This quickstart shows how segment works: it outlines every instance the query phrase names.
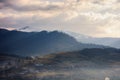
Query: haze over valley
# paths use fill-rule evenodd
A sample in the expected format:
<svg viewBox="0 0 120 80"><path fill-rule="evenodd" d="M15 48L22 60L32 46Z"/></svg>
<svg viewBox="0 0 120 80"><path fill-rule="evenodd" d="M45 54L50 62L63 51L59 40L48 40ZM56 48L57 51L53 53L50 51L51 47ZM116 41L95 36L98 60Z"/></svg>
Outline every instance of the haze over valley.
<svg viewBox="0 0 120 80"><path fill-rule="evenodd" d="M96 44L92 42L84 42L76 40L75 36L73 36L70 34L58 31L54 31L48 32L49 31L33 32L26 32L14 30L10 31L5 29L0 29L0 66L0 79L3 80L36 80L57 80L103 80L107 77L108 77L114 80L119 80L120 78L119 76L120 72L120 49L116 49L115 47L105 46L101 44ZM81 39L90 39L86 37L84 38Z"/></svg>
<svg viewBox="0 0 120 80"><path fill-rule="evenodd" d="M0 0L0 80L120 80L120 0Z"/></svg>

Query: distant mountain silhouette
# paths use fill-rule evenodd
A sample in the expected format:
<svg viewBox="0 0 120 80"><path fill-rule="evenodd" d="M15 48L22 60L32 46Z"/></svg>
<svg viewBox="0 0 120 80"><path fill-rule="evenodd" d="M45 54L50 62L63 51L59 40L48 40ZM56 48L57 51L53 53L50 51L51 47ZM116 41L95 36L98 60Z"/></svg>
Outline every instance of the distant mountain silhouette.
<svg viewBox="0 0 120 80"><path fill-rule="evenodd" d="M4 29L0 29L0 52L4 53L8 53L13 54L25 56L32 55L42 55L51 53L60 52L70 51L79 50L86 48L104 48L104 46L97 45L91 44L85 44L78 42L72 37L64 33L56 31L50 32L45 31L37 32L27 32L17 31L15 30L11 31Z"/></svg>
<svg viewBox="0 0 120 80"><path fill-rule="evenodd" d="M75 38L76 40L80 42L87 43L95 44L108 46L118 48L120 48L120 38L104 37L103 39L102 37L100 38L93 37L85 35L72 32L64 32L71 36Z"/></svg>
<svg viewBox="0 0 120 80"><path fill-rule="evenodd" d="M118 40L113 43L110 44L117 47L115 48L120 48L120 40Z"/></svg>

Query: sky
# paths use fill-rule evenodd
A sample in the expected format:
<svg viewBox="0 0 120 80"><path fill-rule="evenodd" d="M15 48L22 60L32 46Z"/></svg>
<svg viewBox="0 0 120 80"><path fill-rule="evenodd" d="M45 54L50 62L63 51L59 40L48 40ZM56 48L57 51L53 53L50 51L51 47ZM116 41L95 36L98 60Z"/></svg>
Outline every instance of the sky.
<svg viewBox="0 0 120 80"><path fill-rule="evenodd" d="M120 37L120 0L0 0L0 28L5 28L11 30L15 29L19 30L34 31L49 30L49 31L53 30L68 31L74 32L96 37Z"/></svg>

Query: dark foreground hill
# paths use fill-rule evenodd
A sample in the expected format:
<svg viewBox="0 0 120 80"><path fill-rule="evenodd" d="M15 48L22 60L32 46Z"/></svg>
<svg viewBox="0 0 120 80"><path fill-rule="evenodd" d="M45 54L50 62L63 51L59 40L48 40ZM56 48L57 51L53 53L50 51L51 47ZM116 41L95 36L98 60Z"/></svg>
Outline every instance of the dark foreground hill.
<svg viewBox="0 0 120 80"><path fill-rule="evenodd" d="M79 63L81 61L88 61L93 62L99 65L100 63L104 64L103 63L107 65L109 62L109 64L116 63L117 65L117 62L120 63L120 49L109 48L101 49L97 48L93 48L91 49L86 49L78 51L68 52L61 53L55 54L50 54L45 56L45 59L49 59L47 60L51 63L48 64L59 63L59 62L62 63L66 62L75 63Z"/></svg>
<svg viewBox="0 0 120 80"><path fill-rule="evenodd" d="M74 38L64 33L56 31L50 32L45 31L37 32L23 32L14 30L12 31L7 30L3 29L0 29L0 52L5 53L15 54L25 56L36 55L40 55L52 53L61 52L71 51L78 50L86 48L104 48L104 46L95 45L91 44L85 44L77 42Z"/></svg>
<svg viewBox="0 0 120 80"><path fill-rule="evenodd" d="M41 57L37 56L38 57L32 57L20 58L22 59L15 57L12 60L12 56L11 56L5 55L1 57L9 57L4 61L7 61L10 56L11 58L10 63L8 64L2 64L5 66L0 68L0 76L1 80L105 80L105 77L108 77L112 79L113 80L120 80L120 50L118 49L111 48L101 49L95 48L93 49L87 49L71 52L58 53L54 54L49 54L45 56ZM9 67L4 67L7 66Z"/></svg>

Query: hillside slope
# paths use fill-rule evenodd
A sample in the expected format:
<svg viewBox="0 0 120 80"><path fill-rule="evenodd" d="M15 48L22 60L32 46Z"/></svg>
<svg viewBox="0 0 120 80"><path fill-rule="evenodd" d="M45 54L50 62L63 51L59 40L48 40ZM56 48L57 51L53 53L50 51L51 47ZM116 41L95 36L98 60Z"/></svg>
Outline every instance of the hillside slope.
<svg viewBox="0 0 120 80"><path fill-rule="evenodd" d="M73 37L79 42L81 42L89 44L89 43L94 44L103 45L117 48L120 48L120 43L119 45L120 39L120 38L104 37L98 38L97 37L93 37L85 35L72 32L64 32L66 33Z"/></svg>
<svg viewBox="0 0 120 80"><path fill-rule="evenodd" d="M111 48L101 49L96 48L92 49L87 49L71 52L58 53L54 54L49 54L43 57L39 56L32 58L33 57L19 58L14 56L14 57L6 55L2 56L6 62L3 63L5 63L9 62L10 63L8 64L3 64L4 67L1 66L0 73L0 79L7 80L104 80L104 78L108 76L113 80L120 80L120 50L118 49ZM9 66L10 67L5 67L5 66ZM9 58L9 61L8 60Z"/></svg>
<svg viewBox="0 0 120 80"><path fill-rule="evenodd" d="M91 44L85 44L78 42L72 37L64 33L56 31L50 32L45 31L37 32L24 32L18 31L12 30L14 31L9 31L4 29L0 29L0 52L4 53L8 53L26 56L35 55L40 55L52 53L59 52L71 51L78 50L86 48L104 48L104 46L95 45Z"/></svg>

